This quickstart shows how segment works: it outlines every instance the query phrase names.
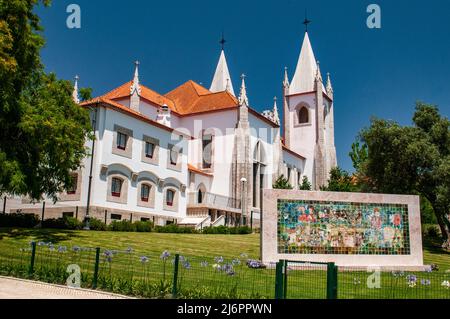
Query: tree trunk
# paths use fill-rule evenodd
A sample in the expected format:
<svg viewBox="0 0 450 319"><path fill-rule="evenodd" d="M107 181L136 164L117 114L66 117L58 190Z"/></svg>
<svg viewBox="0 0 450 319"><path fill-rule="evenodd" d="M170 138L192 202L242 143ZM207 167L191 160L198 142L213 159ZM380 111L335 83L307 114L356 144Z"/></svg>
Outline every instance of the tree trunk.
<svg viewBox="0 0 450 319"><path fill-rule="evenodd" d="M442 246L442 248L447 249L447 250L450 249L450 232L448 227L447 226L448 221L445 220L445 216L446 215L438 213L435 209L437 219L441 232L444 242Z"/></svg>

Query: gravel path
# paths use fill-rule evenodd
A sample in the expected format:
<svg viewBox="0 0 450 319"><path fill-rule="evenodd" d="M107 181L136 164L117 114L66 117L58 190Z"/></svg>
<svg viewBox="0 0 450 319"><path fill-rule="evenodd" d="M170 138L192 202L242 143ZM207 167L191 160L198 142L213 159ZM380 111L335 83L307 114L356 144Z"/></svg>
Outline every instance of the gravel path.
<svg viewBox="0 0 450 319"><path fill-rule="evenodd" d="M129 299L129 297L108 293L83 289L79 289L69 288L65 286L55 285L20 279L5 277L0 276L0 299Z"/></svg>

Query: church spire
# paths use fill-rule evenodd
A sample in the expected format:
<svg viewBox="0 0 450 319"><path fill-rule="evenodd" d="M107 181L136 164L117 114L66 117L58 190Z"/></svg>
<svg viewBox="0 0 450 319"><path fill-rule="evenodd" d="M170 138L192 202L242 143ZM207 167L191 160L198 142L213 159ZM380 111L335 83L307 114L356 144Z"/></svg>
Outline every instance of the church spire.
<svg viewBox="0 0 450 319"><path fill-rule="evenodd" d="M224 50L224 45L226 42L223 36L221 42L222 48L219 60L214 76L210 89L210 91L214 93L218 92L227 91L234 96L235 95L227 63Z"/></svg>
<svg viewBox="0 0 450 319"><path fill-rule="evenodd" d="M77 74L75 77L74 87L72 97L73 95L73 101L78 104L80 103L79 95L79 91L78 86L79 77Z"/></svg>
<svg viewBox="0 0 450 319"><path fill-rule="evenodd" d="M130 94L133 95L135 91L136 91L139 96L141 94L141 90L139 80L139 61L136 61L135 64L135 69L134 76L131 88L130 89Z"/></svg>
<svg viewBox="0 0 450 319"><path fill-rule="evenodd" d="M139 61L135 61L135 69L134 76L131 87L130 88L130 108L135 111L138 112L140 111L140 102L141 88L139 82Z"/></svg>
<svg viewBox="0 0 450 319"><path fill-rule="evenodd" d="M330 76L330 74L328 71L327 76L326 91L328 96L331 98L333 98L333 89Z"/></svg>
<svg viewBox="0 0 450 319"><path fill-rule="evenodd" d="M323 83L323 80L320 68L320 63L321 62L317 61L317 68L315 78L315 80L320 82Z"/></svg>
<svg viewBox="0 0 450 319"><path fill-rule="evenodd" d="M277 102L277 98L275 95L274 99L273 114L273 119L275 123L279 125L280 124L280 120L278 111Z"/></svg>
<svg viewBox="0 0 450 319"><path fill-rule="evenodd" d="M240 90L239 101L240 105L246 104L246 106L249 106L249 103L246 90L245 77L246 77L245 74L242 74L241 76L242 82Z"/></svg>
<svg viewBox="0 0 450 319"><path fill-rule="evenodd" d="M308 33L306 31L305 34L300 54L294 76L292 80L290 85L290 89L289 93L292 94L310 92L314 90L314 82L317 71L317 65L314 53L311 44Z"/></svg>
<svg viewBox="0 0 450 319"><path fill-rule="evenodd" d="M284 88L288 88L290 86L288 74L288 70L287 72L288 68L286 66L284 69L284 75L283 86Z"/></svg>

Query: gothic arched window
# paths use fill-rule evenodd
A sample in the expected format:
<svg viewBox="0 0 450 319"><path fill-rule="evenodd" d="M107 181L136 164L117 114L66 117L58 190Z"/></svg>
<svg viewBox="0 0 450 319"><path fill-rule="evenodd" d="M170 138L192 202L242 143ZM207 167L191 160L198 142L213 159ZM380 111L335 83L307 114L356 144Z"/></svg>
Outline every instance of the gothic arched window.
<svg viewBox="0 0 450 319"><path fill-rule="evenodd" d="M298 120L299 124L304 124L309 123L309 112L307 107L303 106L304 107L301 107L298 113Z"/></svg>

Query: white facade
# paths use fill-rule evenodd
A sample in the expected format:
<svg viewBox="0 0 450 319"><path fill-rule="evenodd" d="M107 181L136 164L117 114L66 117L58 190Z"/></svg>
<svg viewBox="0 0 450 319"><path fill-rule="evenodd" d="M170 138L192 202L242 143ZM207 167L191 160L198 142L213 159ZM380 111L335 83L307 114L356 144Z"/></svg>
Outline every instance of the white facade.
<svg viewBox="0 0 450 319"><path fill-rule="evenodd" d="M284 175L296 190L305 176L317 189L326 183L329 170L337 164L334 146L333 94L329 77L326 89L322 83L320 69L314 57L308 35L306 34L296 71L291 84L286 73L283 85L283 122L279 118L276 100L273 109L260 114L250 106L243 75L239 97L235 96L224 52L222 51L210 90L190 81L163 96L139 83L138 62L135 70L133 80L95 99L81 103L82 107L88 107L95 122L95 148L92 152L92 141L86 143L94 156L83 160L83 166L77 173L77 188L68 194L64 193L56 204L47 203L46 209L53 218L77 209L81 219L89 208L89 215L108 221L115 218L130 219L152 219L157 223L176 222L187 225L236 224L258 218L262 204L261 189L270 189L279 175ZM38 213L43 203L31 204L24 200L10 211L17 209ZM74 92L74 99L77 100L77 83ZM171 153L176 155L174 161L169 157ZM93 164L90 178L91 160Z"/></svg>

